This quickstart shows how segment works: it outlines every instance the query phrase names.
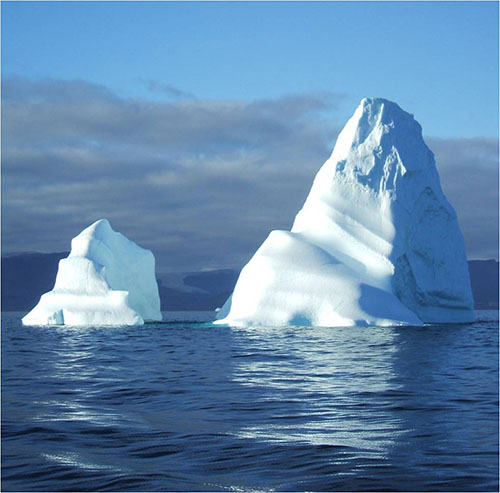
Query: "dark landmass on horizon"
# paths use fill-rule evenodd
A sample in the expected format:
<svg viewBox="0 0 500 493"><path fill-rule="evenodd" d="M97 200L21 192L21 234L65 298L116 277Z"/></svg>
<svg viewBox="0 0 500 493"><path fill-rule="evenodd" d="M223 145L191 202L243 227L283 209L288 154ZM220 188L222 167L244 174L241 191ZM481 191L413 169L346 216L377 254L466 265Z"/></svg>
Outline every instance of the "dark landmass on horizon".
<svg viewBox="0 0 500 493"><path fill-rule="evenodd" d="M29 311L35 306L42 294L51 290L54 286L59 260L67 256L69 252L47 253L25 253L4 255L1 259L2 275L2 290L1 295L2 311ZM239 272L235 270L223 269L217 270L171 274L157 274L161 301L161 310L166 311L198 311L213 310L223 304L234 288ZM476 309L499 309L499 263L495 260L468 260L471 283Z"/></svg>

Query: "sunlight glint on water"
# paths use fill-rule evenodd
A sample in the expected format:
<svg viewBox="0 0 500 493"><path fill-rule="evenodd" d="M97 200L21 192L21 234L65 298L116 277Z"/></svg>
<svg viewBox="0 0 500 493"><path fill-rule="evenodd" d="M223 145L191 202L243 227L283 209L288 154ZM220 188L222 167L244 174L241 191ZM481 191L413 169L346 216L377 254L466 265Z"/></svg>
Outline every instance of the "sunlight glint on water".
<svg viewBox="0 0 500 493"><path fill-rule="evenodd" d="M4 491L105 490L165 491L264 490L300 491L371 490L481 491L498 489L498 312L479 312L481 320L475 324L401 328L233 328L196 322L210 319L211 313L164 314L172 320L192 320L130 328L22 327L19 313L3 313L2 344L2 486Z"/></svg>

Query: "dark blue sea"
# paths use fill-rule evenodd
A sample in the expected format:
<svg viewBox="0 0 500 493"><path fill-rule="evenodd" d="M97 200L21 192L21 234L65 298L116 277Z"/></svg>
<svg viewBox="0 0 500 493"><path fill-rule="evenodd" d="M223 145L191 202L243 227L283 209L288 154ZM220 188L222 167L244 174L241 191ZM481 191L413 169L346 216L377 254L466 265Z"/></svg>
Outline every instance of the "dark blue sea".
<svg viewBox="0 0 500 493"><path fill-rule="evenodd" d="M127 328L22 327L19 313L2 313L2 491L498 491L498 311L478 311L480 321L467 325L446 325L417 328L233 328L208 325L212 313L165 313L166 323Z"/></svg>

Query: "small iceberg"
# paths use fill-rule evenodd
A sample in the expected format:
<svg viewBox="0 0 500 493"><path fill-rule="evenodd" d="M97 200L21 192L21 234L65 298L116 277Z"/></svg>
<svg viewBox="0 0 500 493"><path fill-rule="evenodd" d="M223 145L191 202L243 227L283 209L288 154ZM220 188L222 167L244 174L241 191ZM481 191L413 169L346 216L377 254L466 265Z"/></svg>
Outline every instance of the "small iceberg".
<svg viewBox="0 0 500 493"><path fill-rule="evenodd" d="M162 320L158 287L155 275L155 260L151 251L140 247L120 233L114 231L107 219L100 219L85 229L71 241L71 251L68 257L60 260L54 288L49 292L42 295L39 302L22 320L24 325L47 325L98 326L141 325L146 322Z"/></svg>

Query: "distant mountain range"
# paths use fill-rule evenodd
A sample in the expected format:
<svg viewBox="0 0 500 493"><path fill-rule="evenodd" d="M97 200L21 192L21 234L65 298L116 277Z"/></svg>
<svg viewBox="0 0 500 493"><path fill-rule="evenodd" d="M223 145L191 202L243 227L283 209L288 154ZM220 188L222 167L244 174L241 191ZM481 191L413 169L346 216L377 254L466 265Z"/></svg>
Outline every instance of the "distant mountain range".
<svg viewBox="0 0 500 493"><path fill-rule="evenodd" d="M59 260L67 256L68 252L46 254L38 253L22 253L2 256L1 263L2 271L1 276L2 284L1 299L3 311L27 311L34 307L41 295L53 288ZM239 272L234 270L224 269L196 272L158 274L158 279L162 310L181 311L213 310L223 304L231 292L236 282ZM499 263L495 260L469 260L469 269L476 309L498 309L499 285Z"/></svg>

